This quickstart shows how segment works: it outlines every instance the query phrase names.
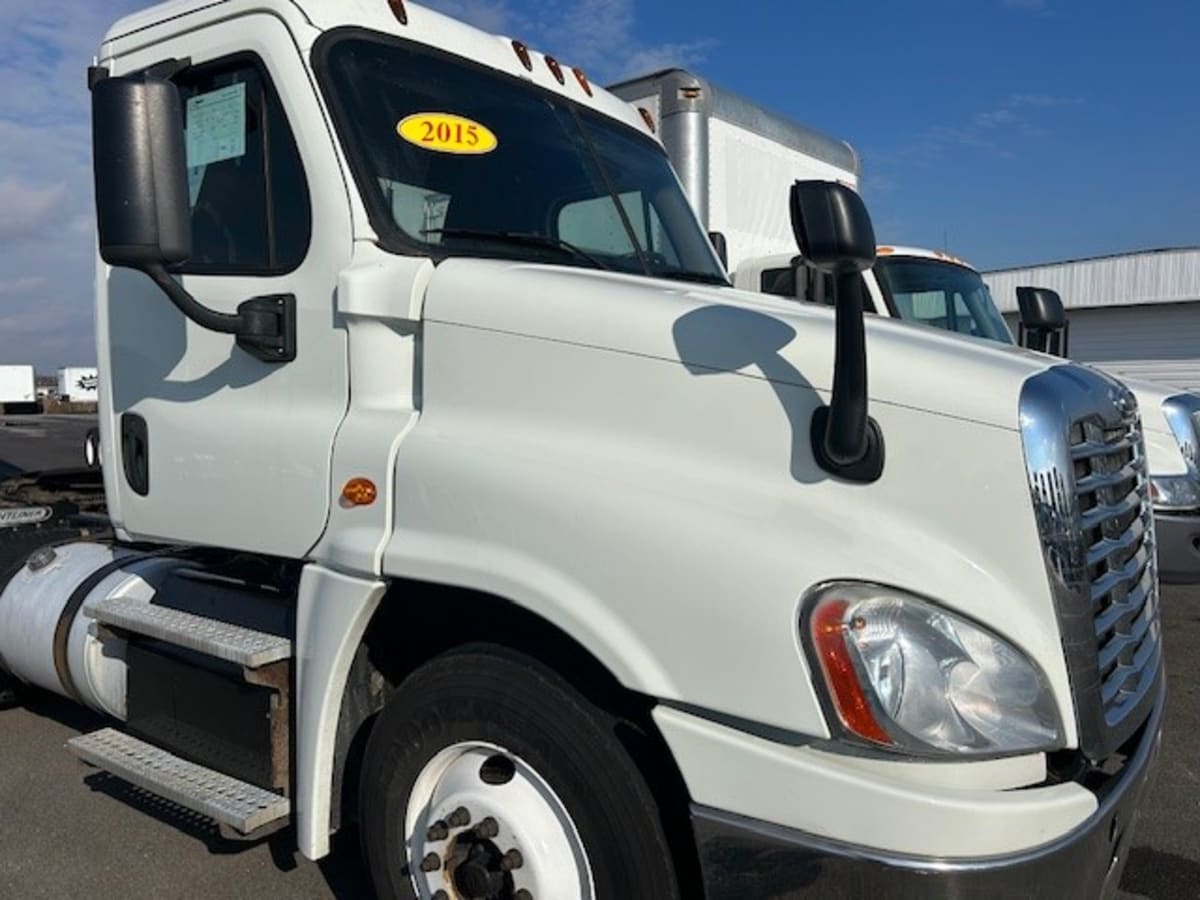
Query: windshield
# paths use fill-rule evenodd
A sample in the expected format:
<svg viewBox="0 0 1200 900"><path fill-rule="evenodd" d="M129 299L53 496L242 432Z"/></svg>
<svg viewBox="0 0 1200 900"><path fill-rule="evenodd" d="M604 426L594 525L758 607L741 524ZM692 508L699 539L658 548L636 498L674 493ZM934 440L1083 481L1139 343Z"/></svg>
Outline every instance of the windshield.
<svg viewBox="0 0 1200 900"><path fill-rule="evenodd" d="M984 282L976 271L956 264L930 259L907 257L878 257L874 269L881 288L891 301L896 313L904 320L1008 344L1014 343L1011 333L996 307Z"/></svg>
<svg viewBox="0 0 1200 900"><path fill-rule="evenodd" d="M359 33L335 38L319 63L346 148L379 235L390 248L440 257L466 255L541 261L719 284L729 283L661 148L646 136L545 90L457 57L386 36L368 38Z"/></svg>

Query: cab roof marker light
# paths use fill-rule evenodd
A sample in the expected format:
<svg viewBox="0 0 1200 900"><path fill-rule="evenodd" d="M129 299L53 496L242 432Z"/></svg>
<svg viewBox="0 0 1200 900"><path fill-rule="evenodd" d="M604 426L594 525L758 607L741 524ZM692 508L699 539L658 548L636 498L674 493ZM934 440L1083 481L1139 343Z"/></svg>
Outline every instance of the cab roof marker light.
<svg viewBox="0 0 1200 900"><path fill-rule="evenodd" d="M861 687L847 643L845 615L850 603L844 600L834 600L821 605L815 610L810 623L812 640L839 716L846 728L859 737L874 743L890 746L894 743L875 718L869 700Z"/></svg>
<svg viewBox="0 0 1200 900"><path fill-rule="evenodd" d="M577 66L572 68L572 72L581 87L589 97L593 97L593 90L585 73L580 67Z"/></svg>
<svg viewBox="0 0 1200 900"><path fill-rule="evenodd" d="M526 70L532 72L533 68L533 64L529 49L525 44L515 38L512 42L512 46L519 59Z"/></svg>
<svg viewBox="0 0 1200 900"><path fill-rule="evenodd" d="M402 25L408 25L408 15L403 0L388 0L388 4L396 20Z"/></svg>
<svg viewBox="0 0 1200 900"><path fill-rule="evenodd" d="M652 114L645 107L639 107L638 111L649 130L652 134L656 133L656 126Z"/></svg>
<svg viewBox="0 0 1200 900"><path fill-rule="evenodd" d="M548 55L544 57L547 66L560 85L565 85L565 77L561 67L557 60L553 57Z"/></svg>

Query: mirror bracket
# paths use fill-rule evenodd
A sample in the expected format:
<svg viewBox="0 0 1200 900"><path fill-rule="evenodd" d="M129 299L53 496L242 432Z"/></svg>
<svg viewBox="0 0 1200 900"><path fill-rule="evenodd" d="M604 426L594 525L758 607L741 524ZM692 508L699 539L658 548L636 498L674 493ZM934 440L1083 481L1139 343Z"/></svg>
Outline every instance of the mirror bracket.
<svg viewBox="0 0 1200 900"><path fill-rule="evenodd" d="M215 311L201 304L172 277L163 265L157 264L145 264L142 269L188 319L207 330L234 335L239 347L263 362L284 363L293 361L296 357L296 303L294 294L266 295L252 298L240 304L236 313L232 314Z"/></svg>
<svg viewBox="0 0 1200 900"><path fill-rule="evenodd" d="M868 417L866 425L866 449L861 458L849 463L839 463L829 455L826 445L829 428L830 406L822 405L815 410L811 421L810 436L814 457L822 469L844 480L860 483L873 483L882 476L885 458L885 448L882 430L874 418Z"/></svg>
<svg viewBox="0 0 1200 900"><path fill-rule="evenodd" d="M259 296L246 300L238 306L238 316L243 320L244 330L237 333L236 342L241 348L263 362L274 363L292 362L296 357L296 298L292 293Z"/></svg>

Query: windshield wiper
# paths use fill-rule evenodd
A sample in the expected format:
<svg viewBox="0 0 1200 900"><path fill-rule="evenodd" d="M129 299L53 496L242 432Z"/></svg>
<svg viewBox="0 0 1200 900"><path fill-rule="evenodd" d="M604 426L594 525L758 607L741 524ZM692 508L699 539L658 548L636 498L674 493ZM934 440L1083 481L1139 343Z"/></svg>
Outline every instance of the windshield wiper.
<svg viewBox="0 0 1200 900"><path fill-rule="evenodd" d="M565 240L547 235L540 234L465 228L436 228L422 230L421 235L438 235L443 237L493 240L520 245L542 247L559 250L589 262L601 269L613 271L612 267L588 252Z"/></svg>

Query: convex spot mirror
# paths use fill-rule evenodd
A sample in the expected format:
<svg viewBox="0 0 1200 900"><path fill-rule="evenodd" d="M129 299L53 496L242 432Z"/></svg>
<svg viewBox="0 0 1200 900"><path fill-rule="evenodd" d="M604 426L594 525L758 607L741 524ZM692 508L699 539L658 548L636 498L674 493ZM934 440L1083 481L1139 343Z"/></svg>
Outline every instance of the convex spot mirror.
<svg viewBox="0 0 1200 900"><path fill-rule="evenodd" d="M100 79L92 88L93 154L99 248L103 260L110 265L136 268L181 263L191 255L191 230L187 183L183 112L178 90L170 81L154 77L130 76Z"/></svg>
<svg viewBox="0 0 1200 900"><path fill-rule="evenodd" d="M838 182L822 181L798 181L792 187L790 199L791 220L795 239L806 264L815 269L837 275L862 272L874 265L876 241L870 217L860 195L851 188Z"/></svg>

